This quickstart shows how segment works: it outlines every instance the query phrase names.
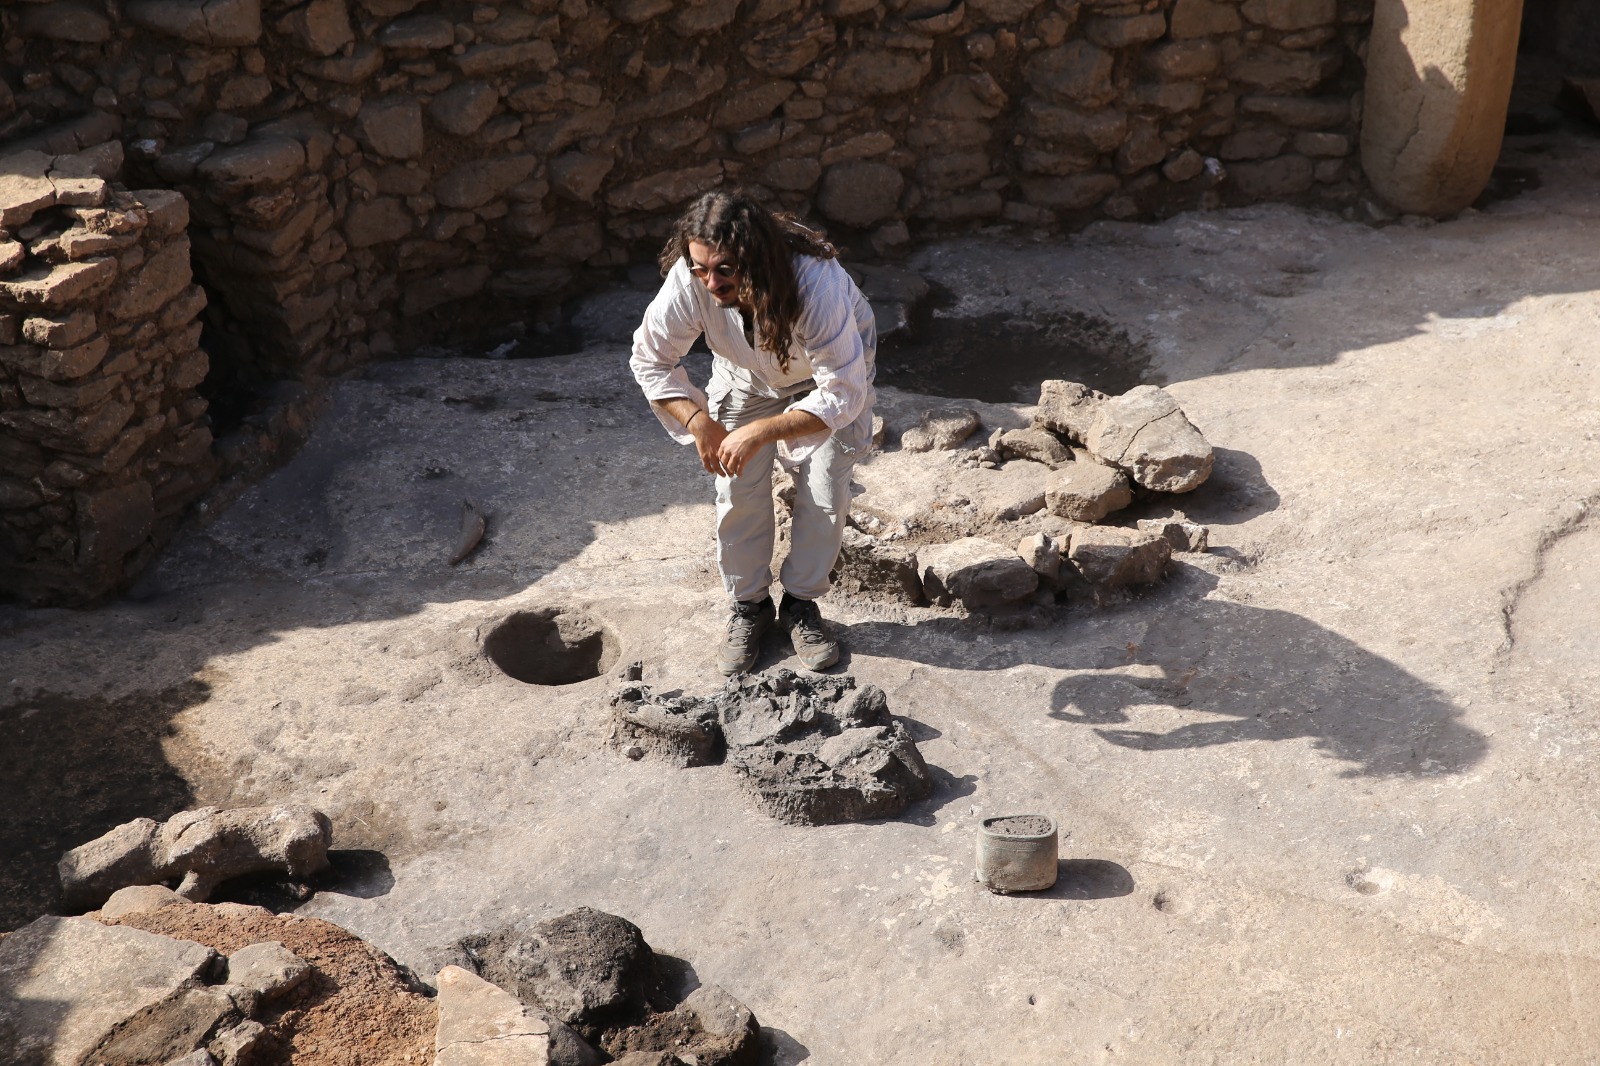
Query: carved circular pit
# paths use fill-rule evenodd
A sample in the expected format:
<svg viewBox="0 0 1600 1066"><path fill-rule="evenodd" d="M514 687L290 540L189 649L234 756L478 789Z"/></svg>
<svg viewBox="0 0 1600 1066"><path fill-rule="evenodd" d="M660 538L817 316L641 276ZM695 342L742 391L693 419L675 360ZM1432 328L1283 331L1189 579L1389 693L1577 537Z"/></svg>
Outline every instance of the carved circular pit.
<svg viewBox="0 0 1600 1066"><path fill-rule="evenodd" d="M612 629L599 619L582 611L553 607L518 612L508 617L489 632L484 642L485 655L505 674L524 683L545 686L564 686L595 678L612 669L620 654L620 640Z"/></svg>

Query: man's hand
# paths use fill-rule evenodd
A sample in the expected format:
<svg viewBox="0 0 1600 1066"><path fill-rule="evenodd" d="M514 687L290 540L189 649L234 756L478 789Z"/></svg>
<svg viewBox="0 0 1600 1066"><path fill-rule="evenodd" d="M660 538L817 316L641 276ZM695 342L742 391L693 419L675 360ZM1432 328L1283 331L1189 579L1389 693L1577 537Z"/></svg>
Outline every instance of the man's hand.
<svg viewBox="0 0 1600 1066"><path fill-rule="evenodd" d="M748 423L727 434L722 440L717 453L717 458L723 470L730 476L741 476L748 463L761 448L781 440L787 440L824 431L828 428L819 418L805 411L792 411Z"/></svg>
<svg viewBox="0 0 1600 1066"><path fill-rule="evenodd" d="M699 456L706 471L715 475L722 475L725 471L718 453L729 433L723 426L707 414L703 414L699 417L693 418L689 431L694 438Z"/></svg>
<svg viewBox="0 0 1600 1066"><path fill-rule="evenodd" d="M771 428L770 419L764 419L746 425L723 435L716 453L716 460L728 476L739 477L747 464L761 448L778 439L770 434Z"/></svg>

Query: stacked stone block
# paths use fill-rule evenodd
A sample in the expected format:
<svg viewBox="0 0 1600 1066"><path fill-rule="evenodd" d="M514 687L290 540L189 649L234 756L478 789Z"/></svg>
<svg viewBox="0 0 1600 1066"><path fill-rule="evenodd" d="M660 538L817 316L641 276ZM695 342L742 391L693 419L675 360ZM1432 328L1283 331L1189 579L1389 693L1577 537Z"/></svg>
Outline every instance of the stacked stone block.
<svg viewBox="0 0 1600 1066"><path fill-rule="evenodd" d="M184 508L211 483L215 469L204 401L194 391L207 374L207 358L199 343L204 294L190 276L187 205L176 191L130 191L107 180L121 163L121 147L113 143L97 151L55 157L36 150L0 157L0 593L32 602L88 600L115 589L147 560L171 532Z"/></svg>
<svg viewBox="0 0 1600 1066"><path fill-rule="evenodd" d="M1075 226L1097 217L1146 218L1197 205L1291 196L1339 205L1357 194L1352 152L1370 0L520 0L494 3L438 0L25 0L0 9L5 64L20 74L0 90L0 137L37 133L54 122L96 112L118 125L140 182L182 189L194 207L196 269L251 336L267 375L313 377L461 324L486 302L514 317L571 291L586 271L647 260L672 217L690 197L727 181L749 185L778 205L821 217L859 250L897 251L916 235L1004 223L1035 230Z"/></svg>
<svg viewBox="0 0 1600 1066"><path fill-rule="evenodd" d="M220 382L314 382L445 334L466 339L495 320L537 321L599 272L651 260L671 220L693 196L728 182L748 186L775 205L820 219L855 253L896 253L920 236L1010 225L1029 233L1071 228L1101 217L1152 218L1185 208L1281 197L1338 205L1355 199L1360 170L1353 156L1370 0L14 0L0 5L0 150L52 159L112 140L124 151L130 186L181 192L196 277L208 289ZM40 588L77 566L88 589L112 584L204 481L193 315L109 299L137 276L177 278L185 258L175 194L65 191L36 211L108 211L101 223L70 217L84 235L34 248L7 222L6 388L0 425L9 567L48 556ZM106 343L90 366L41 354ZM92 315L93 333L68 345L74 312Z"/></svg>

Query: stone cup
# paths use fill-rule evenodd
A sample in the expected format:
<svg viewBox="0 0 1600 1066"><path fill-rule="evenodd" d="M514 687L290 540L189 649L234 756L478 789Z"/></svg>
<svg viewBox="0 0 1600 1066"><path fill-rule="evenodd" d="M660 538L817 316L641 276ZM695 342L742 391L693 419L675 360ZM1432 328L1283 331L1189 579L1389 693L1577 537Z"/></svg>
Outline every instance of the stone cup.
<svg viewBox="0 0 1600 1066"><path fill-rule="evenodd" d="M1045 815L1007 815L984 819L978 831L976 879L992 892L1000 894L1043 890L1052 887L1057 878L1058 852L1058 830L1054 820Z"/></svg>

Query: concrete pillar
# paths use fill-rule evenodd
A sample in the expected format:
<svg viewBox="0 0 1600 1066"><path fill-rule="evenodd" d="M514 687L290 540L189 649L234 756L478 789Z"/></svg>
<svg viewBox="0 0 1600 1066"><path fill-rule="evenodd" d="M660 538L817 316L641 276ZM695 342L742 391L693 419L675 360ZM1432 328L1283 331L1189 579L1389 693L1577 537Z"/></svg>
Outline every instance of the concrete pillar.
<svg viewBox="0 0 1600 1066"><path fill-rule="evenodd" d="M1361 139L1362 165L1377 194L1405 212L1433 216L1448 215L1469 206L1485 186L1499 153L1516 59L1523 0L1377 0L1368 52Z"/></svg>

